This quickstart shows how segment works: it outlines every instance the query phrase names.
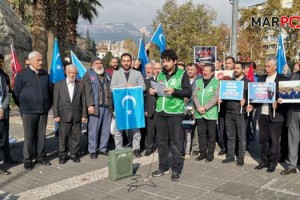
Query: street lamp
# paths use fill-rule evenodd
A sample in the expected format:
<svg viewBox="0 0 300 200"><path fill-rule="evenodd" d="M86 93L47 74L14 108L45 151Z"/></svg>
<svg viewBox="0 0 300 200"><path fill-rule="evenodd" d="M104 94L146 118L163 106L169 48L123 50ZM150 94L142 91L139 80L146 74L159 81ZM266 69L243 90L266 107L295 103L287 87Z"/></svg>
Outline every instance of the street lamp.
<svg viewBox="0 0 300 200"><path fill-rule="evenodd" d="M238 0L228 0L231 2L232 6L232 22L231 39L231 49L230 47L231 56L236 57L237 53L237 30L238 14Z"/></svg>

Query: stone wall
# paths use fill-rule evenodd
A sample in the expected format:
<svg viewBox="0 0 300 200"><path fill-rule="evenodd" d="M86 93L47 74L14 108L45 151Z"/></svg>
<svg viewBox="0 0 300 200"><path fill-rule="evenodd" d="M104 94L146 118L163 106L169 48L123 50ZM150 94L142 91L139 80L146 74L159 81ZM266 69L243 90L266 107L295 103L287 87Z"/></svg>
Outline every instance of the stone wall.
<svg viewBox="0 0 300 200"><path fill-rule="evenodd" d="M32 48L31 44L32 44L31 34L29 32L12 9L9 7L5 1L0 0L0 51L5 57L5 71L9 73L11 72L10 57L10 51L11 51L10 47L13 42L14 48L16 52L18 60L23 67L24 65L24 57L28 56L28 54Z"/></svg>

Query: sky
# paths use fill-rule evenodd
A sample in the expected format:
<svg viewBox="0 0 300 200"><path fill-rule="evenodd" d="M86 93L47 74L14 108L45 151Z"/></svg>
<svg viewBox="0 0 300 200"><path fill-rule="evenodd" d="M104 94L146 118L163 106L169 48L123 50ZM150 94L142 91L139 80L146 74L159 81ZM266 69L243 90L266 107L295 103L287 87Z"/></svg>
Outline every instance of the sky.
<svg viewBox="0 0 300 200"><path fill-rule="evenodd" d="M93 23L114 22L127 22L137 27L151 24L157 13L157 10L161 10L164 0L100 0L100 1L104 8L98 8L99 14ZM193 0L193 4L206 4L213 8L217 13L216 21L213 23L217 25L222 23L231 24L231 10L232 6L229 0ZM260 3L264 2L266 0L239 0L239 7L243 7ZM184 2L187 0L177 0L179 4Z"/></svg>

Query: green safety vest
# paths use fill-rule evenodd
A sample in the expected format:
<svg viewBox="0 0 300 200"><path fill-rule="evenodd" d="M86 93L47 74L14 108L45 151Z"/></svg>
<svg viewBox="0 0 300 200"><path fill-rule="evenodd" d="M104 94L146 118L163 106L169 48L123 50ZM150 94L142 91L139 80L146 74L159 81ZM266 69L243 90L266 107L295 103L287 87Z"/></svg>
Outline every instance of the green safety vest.
<svg viewBox="0 0 300 200"><path fill-rule="evenodd" d="M159 112L164 111L165 113L172 114L183 114L184 112L184 102L183 98L172 96L165 97L159 96L156 103L156 111ZM174 74L167 82L165 74L162 72L158 74L157 81L159 83L165 83L167 87L168 88L172 88L181 90L182 88L181 83L183 75L185 71L181 69L178 68L176 74Z"/></svg>
<svg viewBox="0 0 300 200"><path fill-rule="evenodd" d="M204 90L204 84L203 79L200 79L196 81L196 88L195 86L196 91L196 95L198 99L201 106L203 106L209 102L213 97L215 93L215 90L218 88L219 84L219 80L213 77L209 83ZM217 104L211 108L209 110L208 109L204 115L200 114L197 110L195 113L195 118L197 119L204 118L208 120L217 120L218 118L218 108Z"/></svg>

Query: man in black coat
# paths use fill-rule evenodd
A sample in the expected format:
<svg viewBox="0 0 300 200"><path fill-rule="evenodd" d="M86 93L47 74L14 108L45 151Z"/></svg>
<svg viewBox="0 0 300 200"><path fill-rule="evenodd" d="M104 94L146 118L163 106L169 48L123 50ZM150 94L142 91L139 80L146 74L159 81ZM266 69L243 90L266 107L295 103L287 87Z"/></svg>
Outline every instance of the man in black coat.
<svg viewBox="0 0 300 200"><path fill-rule="evenodd" d="M86 102L85 94L83 84L77 81L76 82L77 68L73 65L68 65L66 68L66 72L67 78L55 84L54 89L53 116L55 122L60 122L59 127L59 164L65 164L69 158L68 151L70 152L70 158L76 163L80 162L79 152L80 148L81 122L87 122L87 116Z"/></svg>
<svg viewBox="0 0 300 200"><path fill-rule="evenodd" d="M145 156L148 156L152 154L154 150L155 134L155 121L154 117L156 100L154 96L149 93L149 89L151 88L151 81L155 81L154 77L153 76L154 65L153 63L149 63L145 65L146 76L145 79L146 90L144 100L145 98L145 106L146 126L147 129L145 139L145 147L146 149Z"/></svg>
<svg viewBox="0 0 300 200"><path fill-rule="evenodd" d="M41 53L34 51L29 54L28 58L30 63L29 67L28 67L23 70L16 76L14 88L14 95L13 95L15 102L19 107L23 124L24 130L24 141L23 154L24 168L28 170L33 169L34 165L32 161L35 159L35 163L45 165L51 165L51 163L45 159L45 147L46 129L48 112L51 106L52 102L51 94L51 90L49 82L49 76L47 72L42 69L43 62L42 61L43 59Z"/></svg>
<svg viewBox="0 0 300 200"><path fill-rule="evenodd" d="M3 68L4 64L4 57L1 53L0 56L0 161L4 161L4 163L17 164L19 163L10 157L9 138L9 105L11 88L10 87L10 80L8 74L5 73L2 68ZM0 174L9 175L10 173L5 169L1 167L0 172Z"/></svg>
<svg viewBox="0 0 300 200"><path fill-rule="evenodd" d="M261 160L258 166L253 169L259 170L264 168L268 168L267 171L268 173L274 172L278 163L279 156L280 150L280 143L279 139L281 134L282 124L284 121L284 105L279 105L276 101L271 104L257 104L256 109L257 107L257 114L260 132L259 137L259 141L261 145ZM275 57L268 57L265 63L265 67L266 75L260 77L258 82L276 82L276 100L278 97L278 91L279 81L285 81L288 79L284 76L276 72L277 63ZM252 106L248 106L248 111L252 111ZM275 115L272 113L275 112Z"/></svg>

